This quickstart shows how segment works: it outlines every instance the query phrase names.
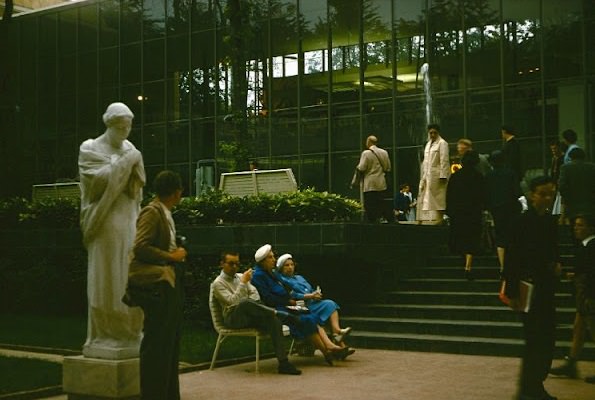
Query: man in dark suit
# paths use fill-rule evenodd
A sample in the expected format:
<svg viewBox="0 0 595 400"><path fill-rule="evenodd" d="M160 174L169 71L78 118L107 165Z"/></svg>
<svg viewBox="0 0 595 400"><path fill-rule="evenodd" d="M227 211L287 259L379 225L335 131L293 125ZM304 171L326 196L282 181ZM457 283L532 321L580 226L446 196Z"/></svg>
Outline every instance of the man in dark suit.
<svg viewBox="0 0 595 400"><path fill-rule="evenodd" d="M551 370L550 373L554 375L576 378L578 374L576 362L584 346L586 331L590 331L591 337L595 338L595 215L580 215L575 219L574 228L575 237L579 241L576 258L576 266L574 274L574 279L576 291L576 298L577 312L575 318L572 346L564 364ZM595 384L595 375L584 378L587 383Z"/></svg>
<svg viewBox="0 0 595 400"><path fill-rule="evenodd" d="M129 305L139 305L144 313L144 333L140 350L140 383L142 400L179 400L178 360L182 317L183 295L182 273L179 263L185 262L187 251L176 243L176 229L170 210L181 200L182 186L180 175L171 171L161 171L154 180L154 189L157 195L156 199L142 209L137 221L137 232L133 250L133 259L130 266L127 294L123 300Z"/></svg>
<svg viewBox="0 0 595 400"><path fill-rule="evenodd" d="M595 163L586 161L586 153L580 148L575 148L570 153L571 162L562 166L560 173L559 191L562 197L564 208L564 214L572 223L578 214L584 214L591 215L595 214Z"/></svg>
<svg viewBox="0 0 595 400"><path fill-rule="evenodd" d="M509 126L502 126L501 131L501 135L504 142L502 149L504 160L504 165L515 173L518 182L520 183L524 176L524 172L522 166L520 145L517 139L514 130Z"/></svg>
<svg viewBox="0 0 595 400"><path fill-rule="evenodd" d="M514 223L513 236L505 252L503 276L506 282L506 296L512 300L513 308L521 311L519 305L521 281L533 284L533 294L529 311L521 313L524 329L525 345L521 371L518 400L553 400L557 398L547 393L543 384L550 370L555 346L555 289L560 271L558 248L558 229L557 222L550 210L556 194L555 185L551 177L536 177L531 181L528 199L530 205L527 212L520 215Z"/></svg>

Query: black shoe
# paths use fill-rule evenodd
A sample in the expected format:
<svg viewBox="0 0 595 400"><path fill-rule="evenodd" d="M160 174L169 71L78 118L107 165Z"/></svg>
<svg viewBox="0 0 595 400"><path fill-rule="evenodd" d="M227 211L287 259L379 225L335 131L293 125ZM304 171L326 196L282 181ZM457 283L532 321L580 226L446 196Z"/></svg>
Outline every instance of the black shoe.
<svg viewBox="0 0 595 400"><path fill-rule="evenodd" d="M589 376L584 379L585 382L591 384L595 384L595 375L593 376Z"/></svg>
<svg viewBox="0 0 595 400"><path fill-rule="evenodd" d="M324 354L324 358L326 362L329 366L333 366L334 365L333 360L334 354L330 352L328 352Z"/></svg>
<svg viewBox="0 0 595 400"><path fill-rule="evenodd" d="M540 399L543 400L557 400L558 398L549 394L544 388L543 391L542 395Z"/></svg>
<svg viewBox="0 0 595 400"><path fill-rule="evenodd" d="M473 272L470 270L465 270L465 278L469 281L473 281L474 279Z"/></svg>
<svg viewBox="0 0 595 400"><path fill-rule="evenodd" d="M569 357L565 357L565 361L564 364L558 367L550 369L550 374L557 376L565 376L574 379L578 377L578 373L576 365L576 361L575 361Z"/></svg>
<svg viewBox="0 0 595 400"><path fill-rule="evenodd" d="M298 369L292 364L287 360L286 360L279 362L278 371L279 374L294 375L301 375L302 371Z"/></svg>
<svg viewBox="0 0 595 400"><path fill-rule="evenodd" d="M348 347L346 347L334 353L333 352L334 357L338 360L344 360L349 356L355 353L356 350L352 348Z"/></svg>

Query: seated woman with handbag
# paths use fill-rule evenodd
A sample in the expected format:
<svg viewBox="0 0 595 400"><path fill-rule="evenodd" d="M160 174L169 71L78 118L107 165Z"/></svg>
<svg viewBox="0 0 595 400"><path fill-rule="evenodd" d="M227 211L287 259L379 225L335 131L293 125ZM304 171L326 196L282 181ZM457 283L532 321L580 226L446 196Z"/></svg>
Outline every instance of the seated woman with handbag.
<svg viewBox="0 0 595 400"><path fill-rule="evenodd" d="M258 291L262 301L268 306L283 311L290 311L297 305L296 301L291 299L289 292L274 272L276 260L271 246L268 244L259 248L255 254L255 259L256 263L251 283L255 286ZM329 338L324 329L317 324L315 315L308 313L299 313L300 324L288 323L292 336L297 339L308 339L318 349L322 352L326 361L329 365L333 365L333 359L342 359L346 357L349 349L334 344Z"/></svg>
<svg viewBox="0 0 595 400"><path fill-rule="evenodd" d="M296 300L303 300L310 312L316 319L318 325L323 326L328 323L332 329L334 341L344 347L345 347L343 340L351 331L352 327L341 328L339 321L338 304L332 300L328 299L323 299L322 292L318 289L314 290L312 286L303 276L295 274L295 263L291 254L283 254L277 261L278 274L279 278L285 285L291 289L290 296ZM351 348L349 354L353 354L354 350Z"/></svg>

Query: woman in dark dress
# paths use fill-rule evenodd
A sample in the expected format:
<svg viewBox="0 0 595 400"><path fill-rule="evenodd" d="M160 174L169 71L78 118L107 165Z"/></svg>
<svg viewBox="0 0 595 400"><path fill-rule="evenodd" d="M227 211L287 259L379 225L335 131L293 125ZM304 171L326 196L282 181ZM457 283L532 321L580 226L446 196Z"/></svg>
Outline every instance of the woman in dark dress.
<svg viewBox="0 0 595 400"><path fill-rule="evenodd" d="M479 162L479 154L473 150L466 152L461 161L462 168L452 175L448 184L446 200L447 206L446 212L450 219L450 248L453 253L465 254L465 278L473 280L472 271L473 255L479 252L482 228L482 211L484 207L484 178L476 168Z"/></svg>

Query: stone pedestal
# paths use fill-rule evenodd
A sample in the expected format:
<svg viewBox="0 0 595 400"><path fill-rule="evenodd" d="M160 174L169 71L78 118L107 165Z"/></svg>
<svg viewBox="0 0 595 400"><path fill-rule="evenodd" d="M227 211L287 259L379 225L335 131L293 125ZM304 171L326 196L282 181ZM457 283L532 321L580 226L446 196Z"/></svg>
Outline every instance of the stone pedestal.
<svg viewBox="0 0 595 400"><path fill-rule="evenodd" d="M65 357L63 363L63 390L68 396L68 400L100 400L123 399L129 400L140 398L140 388L139 359L109 360L77 356L75 357Z"/></svg>

